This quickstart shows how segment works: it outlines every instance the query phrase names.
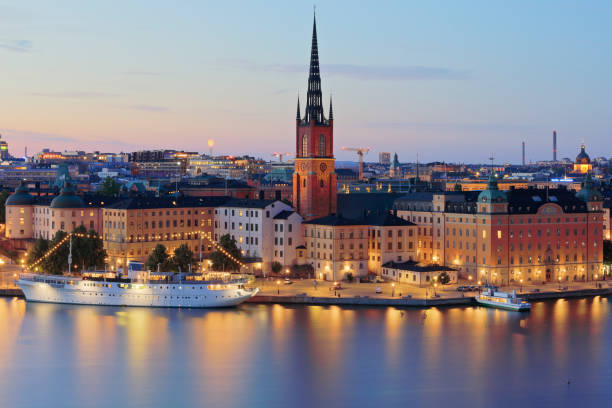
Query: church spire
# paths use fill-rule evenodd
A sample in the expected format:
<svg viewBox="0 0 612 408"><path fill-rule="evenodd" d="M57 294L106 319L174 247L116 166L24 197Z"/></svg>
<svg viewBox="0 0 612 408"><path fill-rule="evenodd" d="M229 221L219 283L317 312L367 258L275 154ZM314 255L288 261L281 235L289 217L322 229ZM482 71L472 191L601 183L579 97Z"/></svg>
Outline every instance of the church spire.
<svg viewBox="0 0 612 408"><path fill-rule="evenodd" d="M313 19L313 28L310 65L308 83L307 102L304 120L307 124L312 120L314 120L316 124L325 124L326 122L324 115L322 103L321 81L320 74L318 48L316 25L316 14Z"/></svg>
<svg viewBox="0 0 612 408"><path fill-rule="evenodd" d="M333 116L333 107L332 98L330 94L330 101L329 116L329 120L333 120L334 119Z"/></svg>
<svg viewBox="0 0 612 408"><path fill-rule="evenodd" d="M297 105L297 109L296 120L301 120L300 105L299 96L298 94Z"/></svg>

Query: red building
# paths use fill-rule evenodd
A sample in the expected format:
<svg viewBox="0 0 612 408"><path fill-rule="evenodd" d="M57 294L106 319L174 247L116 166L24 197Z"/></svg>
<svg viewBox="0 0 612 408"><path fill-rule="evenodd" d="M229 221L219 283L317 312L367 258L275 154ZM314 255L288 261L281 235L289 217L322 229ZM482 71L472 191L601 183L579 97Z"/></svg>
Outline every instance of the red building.
<svg viewBox="0 0 612 408"><path fill-rule="evenodd" d="M316 28L316 19L313 24L311 55L306 107L304 117L301 118L299 100L298 98L296 121L296 148L295 169L293 177L293 204L297 211L305 220L326 216L336 212L337 198L337 177L335 171L335 159L333 153L333 115L332 104L330 98L329 119L325 118L323 108Z"/></svg>

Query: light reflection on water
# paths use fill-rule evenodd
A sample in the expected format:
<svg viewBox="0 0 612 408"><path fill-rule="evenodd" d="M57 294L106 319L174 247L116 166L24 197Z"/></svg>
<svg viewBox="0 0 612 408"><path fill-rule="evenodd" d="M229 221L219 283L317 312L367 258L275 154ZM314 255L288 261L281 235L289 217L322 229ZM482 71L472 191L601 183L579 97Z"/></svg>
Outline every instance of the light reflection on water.
<svg viewBox="0 0 612 408"><path fill-rule="evenodd" d="M32 304L16 299L0 299L0 400L2 406L32 406L98 407L119 406L152 407L208 406L212 407L301 406L450 405L475 407L520 404L532 406L606 405L611 394L612 366L607 350L612 344L609 298L595 298L534 303L531 313L521 314L477 307L429 309L353 308L314 306L250 305L221 310L125 308Z"/></svg>

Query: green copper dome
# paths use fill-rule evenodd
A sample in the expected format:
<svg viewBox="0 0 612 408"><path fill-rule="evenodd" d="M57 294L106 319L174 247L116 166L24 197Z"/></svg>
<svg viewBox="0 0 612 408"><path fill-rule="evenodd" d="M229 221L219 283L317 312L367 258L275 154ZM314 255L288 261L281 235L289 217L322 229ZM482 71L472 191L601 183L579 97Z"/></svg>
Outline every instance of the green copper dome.
<svg viewBox="0 0 612 408"><path fill-rule="evenodd" d="M21 182L19 186L15 190L15 191L6 201L5 205L11 205L18 206L31 205L35 203L35 197L30 194L29 195L29 191L24 182Z"/></svg>
<svg viewBox="0 0 612 408"><path fill-rule="evenodd" d="M70 181L65 181L63 187L59 196L55 197L52 201L50 205L51 208L59 209L66 208L83 208L85 205L81 197L77 196L75 190Z"/></svg>
<svg viewBox="0 0 612 408"><path fill-rule="evenodd" d="M491 174L488 181L487 189L481 192L478 197L478 202L503 202L507 201L507 197L505 192L499 190L497 179L493 174Z"/></svg>
<svg viewBox="0 0 612 408"><path fill-rule="evenodd" d="M578 198L586 202L602 200L599 191L595 188L593 180L590 173L588 173L584 182L582 183L581 188L576 194Z"/></svg>

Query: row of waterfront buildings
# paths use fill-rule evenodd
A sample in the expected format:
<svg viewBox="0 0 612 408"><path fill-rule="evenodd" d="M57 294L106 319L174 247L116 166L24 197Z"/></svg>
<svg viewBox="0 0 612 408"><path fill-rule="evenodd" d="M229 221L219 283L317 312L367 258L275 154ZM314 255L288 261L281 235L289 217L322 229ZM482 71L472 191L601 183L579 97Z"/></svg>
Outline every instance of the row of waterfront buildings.
<svg viewBox="0 0 612 408"><path fill-rule="evenodd" d="M273 261L295 271L307 264L320 279L338 280L347 276L362 277L374 274L392 278L426 266L435 271L447 270L456 276L499 283L538 281L592 280L603 277L603 239L609 237L609 207L604 207L601 195L589 179L578 193L562 189L529 189L500 191L493 176L487 189L481 192L443 192L399 194L355 194L338 196L338 212L306 220L287 203L277 200L238 199L227 197L204 197L135 195L121 198L77 194L68 181L58 196L38 196L29 192L24 183L6 202L6 237L14 248L25 250L39 237L50 239L59 231L69 232L81 225L98 233L103 240L109 269L121 268L130 261L145 261L157 244L164 244L171 252L182 244L187 244L197 257L206 260L214 249L214 243L227 233L235 239L251 272L269 275Z"/></svg>
<svg viewBox="0 0 612 408"><path fill-rule="evenodd" d="M501 188L492 167L487 182L479 191L449 191L445 188L424 188L417 173L414 187L404 194L401 179L397 188L364 187L364 191L340 188L343 176L336 166L334 154L334 118L331 100L327 111L323 107L316 26L313 30L308 89L304 111L297 102L294 162L290 182L284 170L285 187L266 199L256 199L251 193L227 194L231 189L227 181L214 188L196 177L190 184L174 180L174 191L159 193L137 185L113 198L91 193L78 194L67 173L60 193L44 192L34 183L22 183L6 203L6 240L13 248L25 250L38 238L50 239L59 231L69 232L81 225L96 232L102 237L107 254L107 264L112 269L123 268L129 261L145 261L157 244L163 244L171 251L185 243L203 262L209 257L220 237L227 234L234 238L250 271L257 274L269 274L277 262L286 270L308 271L320 279L334 280L375 275L403 282L424 284L444 271L454 280L461 278L504 284L512 282L553 282L601 279L603 274L603 239L609 237L609 209L591 177L590 160L582 148L577 171L585 170L586 177L576 191L546 183L540 188ZM142 154L127 158L142 163L155 163L163 156ZM178 172L184 171L189 153L165 162L177 167ZM395 157L392 171L402 173ZM154 171L146 165L138 171ZM210 163L201 162L202 169L210 167ZM189 171L199 172L197 166Z"/></svg>

